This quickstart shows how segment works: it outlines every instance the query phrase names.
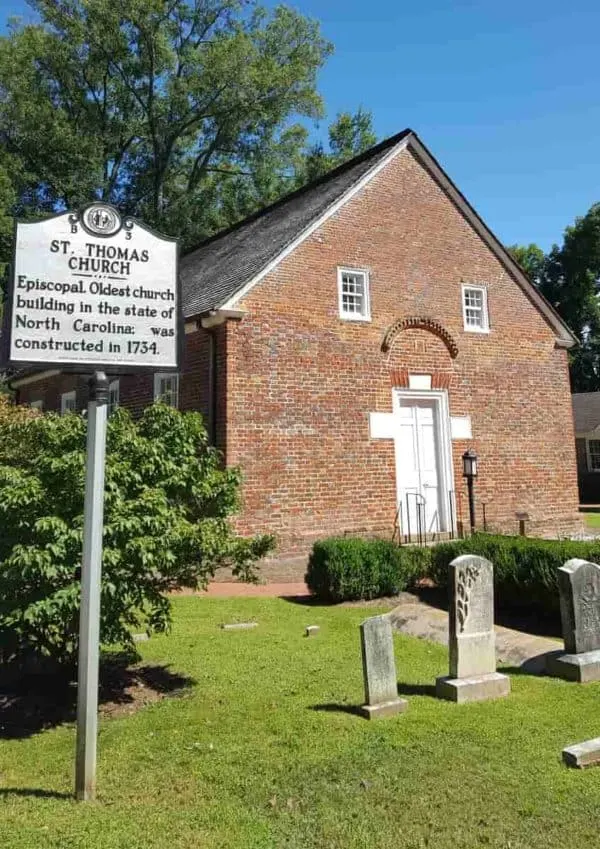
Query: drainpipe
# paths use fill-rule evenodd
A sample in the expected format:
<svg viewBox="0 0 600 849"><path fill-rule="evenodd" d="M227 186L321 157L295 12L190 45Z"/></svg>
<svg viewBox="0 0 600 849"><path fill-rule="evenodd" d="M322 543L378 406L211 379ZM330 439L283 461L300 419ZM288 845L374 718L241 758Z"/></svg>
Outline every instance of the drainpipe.
<svg viewBox="0 0 600 849"><path fill-rule="evenodd" d="M240 320L244 314L243 310L213 308L200 315L196 325L208 334L209 348L208 381L208 431L210 443L216 447L217 441L217 413L218 409L217 384L217 348L216 331L219 326L229 319Z"/></svg>
<svg viewBox="0 0 600 849"><path fill-rule="evenodd" d="M209 345L208 382L208 431L210 444L214 447L216 446L217 434L216 422L217 418L217 393L216 389L217 385L216 379L217 373L217 349L215 333L215 327L210 328L202 328L208 337Z"/></svg>

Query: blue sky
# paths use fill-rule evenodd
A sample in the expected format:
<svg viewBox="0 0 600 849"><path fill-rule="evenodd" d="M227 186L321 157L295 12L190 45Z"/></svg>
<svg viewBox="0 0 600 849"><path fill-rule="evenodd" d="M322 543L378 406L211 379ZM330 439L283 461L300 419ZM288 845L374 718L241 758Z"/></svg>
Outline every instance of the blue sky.
<svg viewBox="0 0 600 849"><path fill-rule="evenodd" d="M536 241L545 249L560 239L565 226L600 199L600 35L600 4L595 0L520 0L421 0L415 3L390 0L293 0L291 5L322 22L323 33L337 48L320 76L320 89L326 101L328 121L338 112L362 106L372 111L377 135L384 138L408 126L415 130L497 235L506 243ZM0 16L28 13L24 0L0 0ZM327 120L319 130L325 134Z"/></svg>

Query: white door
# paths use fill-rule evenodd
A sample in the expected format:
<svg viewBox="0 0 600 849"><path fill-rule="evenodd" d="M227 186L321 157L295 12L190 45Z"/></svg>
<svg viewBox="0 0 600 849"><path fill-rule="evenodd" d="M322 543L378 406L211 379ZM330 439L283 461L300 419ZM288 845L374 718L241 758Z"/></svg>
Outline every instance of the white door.
<svg viewBox="0 0 600 849"><path fill-rule="evenodd" d="M396 447L396 464L399 502L401 506L402 528L404 534L410 533L413 537L420 533L435 533L445 529L441 501L440 449L437 422L437 406L434 400L405 398L400 398L398 426L399 432L395 441Z"/></svg>

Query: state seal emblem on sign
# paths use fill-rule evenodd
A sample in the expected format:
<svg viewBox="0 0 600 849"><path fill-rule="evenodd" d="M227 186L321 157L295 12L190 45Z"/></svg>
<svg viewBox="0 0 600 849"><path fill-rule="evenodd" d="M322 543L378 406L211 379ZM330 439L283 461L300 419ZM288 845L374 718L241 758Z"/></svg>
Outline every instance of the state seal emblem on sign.
<svg viewBox="0 0 600 849"><path fill-rule="evenodd" d="M102 236L111 236L118 232L121 227L121 220L117 211L113 208L107 205L101 204L92 204L85 209L82 214L82 223L84 227L90 234Z"/></svg>

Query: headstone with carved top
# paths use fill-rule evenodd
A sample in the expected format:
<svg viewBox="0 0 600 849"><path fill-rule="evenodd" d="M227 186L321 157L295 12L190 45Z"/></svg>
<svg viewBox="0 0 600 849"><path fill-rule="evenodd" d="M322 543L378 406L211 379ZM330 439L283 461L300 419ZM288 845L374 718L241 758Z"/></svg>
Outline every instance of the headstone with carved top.
<svg viewBox="0 0 600 849"><path fill-rule="evenodd" d="M571 559L558 569L558 579L563 636L565 647L565 654L549 656L547 664L548 671L554 675L582 683L600 680L600 565L579 559Z"/></svg>
<svg viewBox="0 0 600 849"><path fill-rule="evenodd" d="M458 702L485 700L507 695L510 691L510 679L496 671L493 588L493 566L487 559L472 555L465 555L455 559L450 565L449 655L450 663L450 675L436 679L436 692L439 697Z"/></svg>

